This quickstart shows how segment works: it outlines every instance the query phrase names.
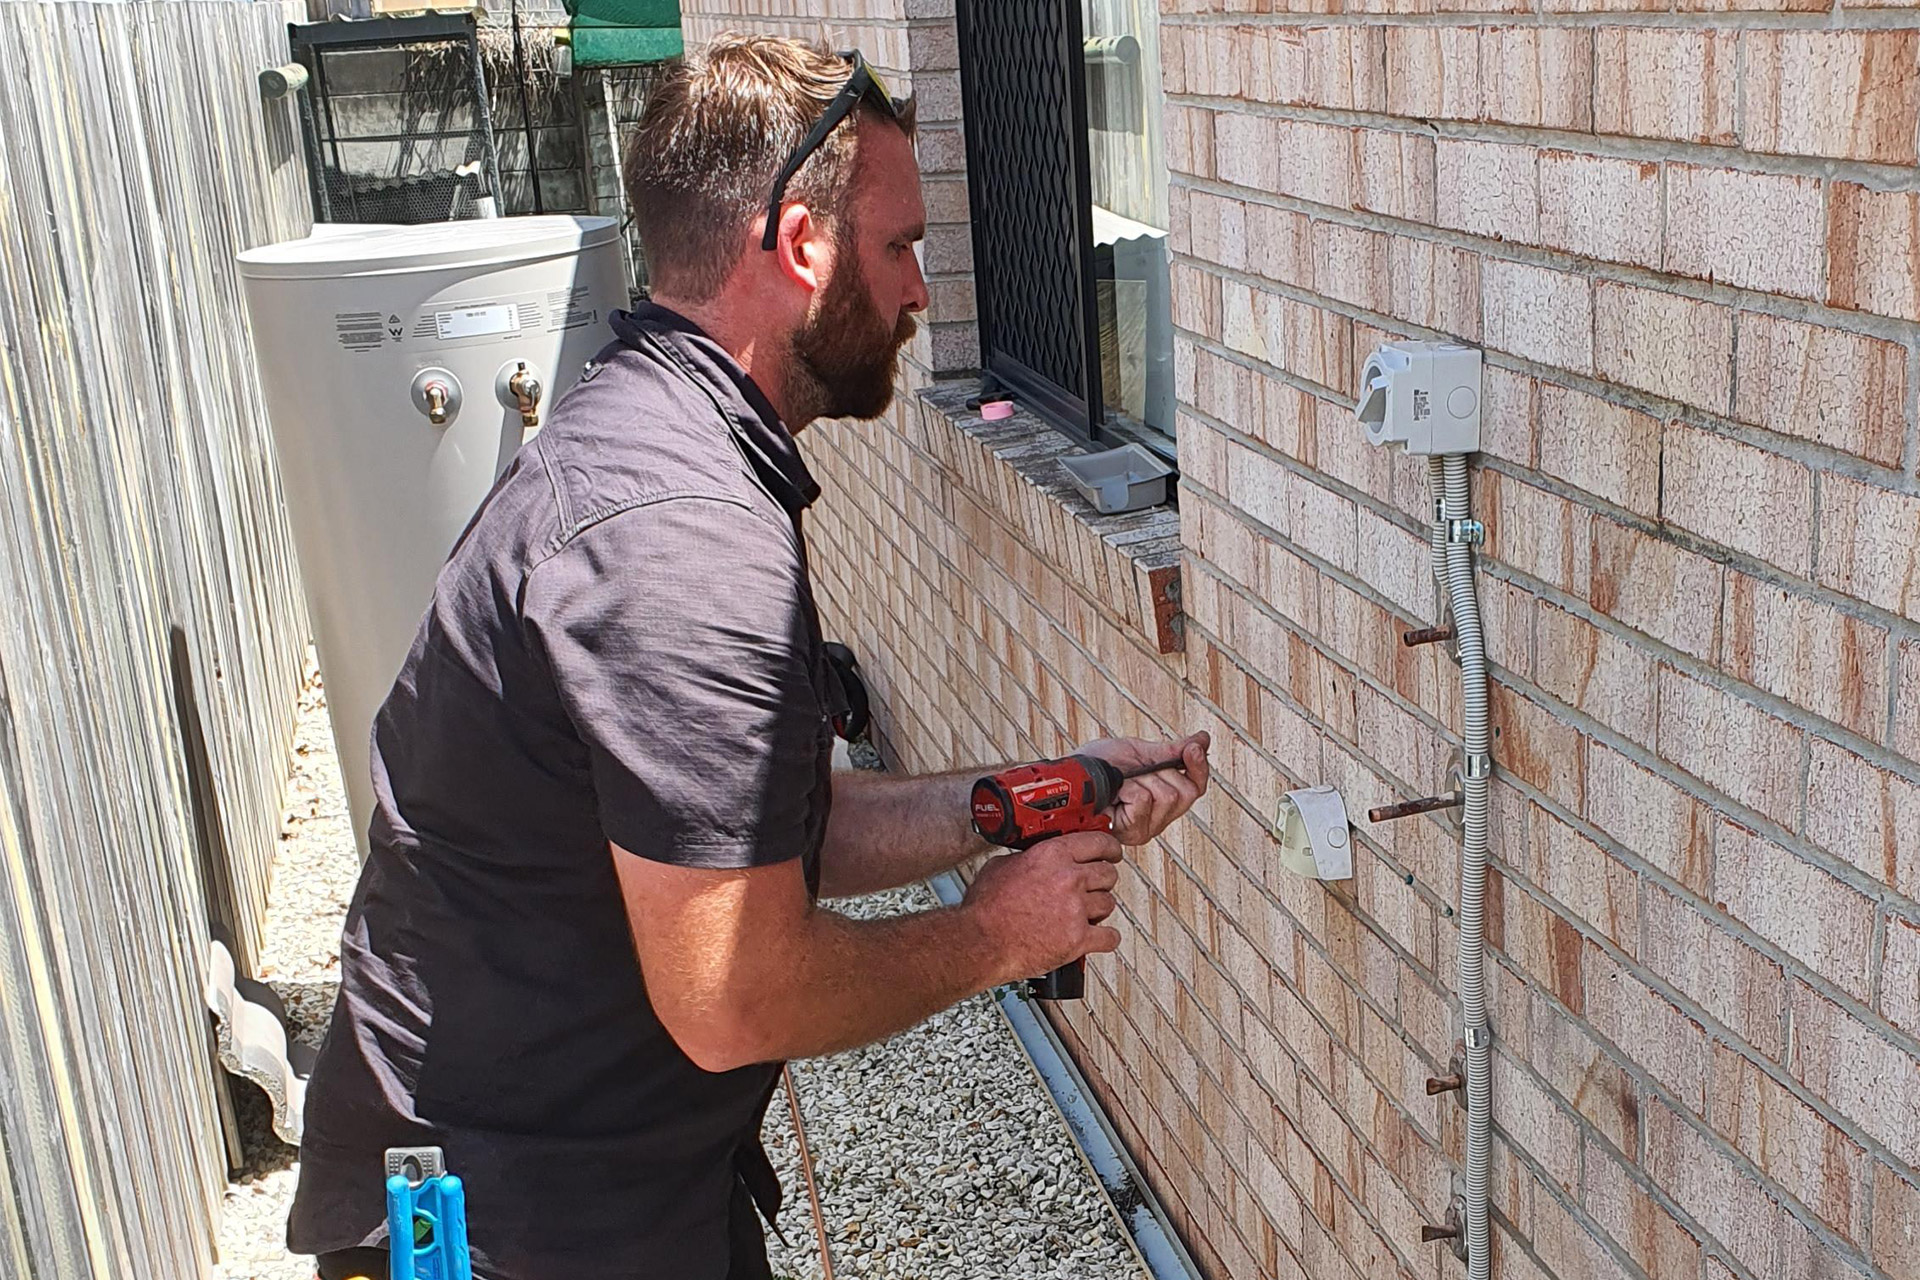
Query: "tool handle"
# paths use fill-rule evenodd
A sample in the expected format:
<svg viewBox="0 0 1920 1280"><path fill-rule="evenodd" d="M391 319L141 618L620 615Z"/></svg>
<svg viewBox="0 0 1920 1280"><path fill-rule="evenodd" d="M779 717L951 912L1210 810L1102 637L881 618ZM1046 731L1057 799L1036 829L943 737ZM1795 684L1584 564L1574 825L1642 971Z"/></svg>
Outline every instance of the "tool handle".
<svg viewBox="0 0 1920 1280"><path fill-rule="evenodd" d="M1062 1000L1076 1000L1084 998L1085 980L1085 960L1081 959L1056 969L1043 976L1028 980L1027 991L1031 998L1055 1001Z"/></svg>

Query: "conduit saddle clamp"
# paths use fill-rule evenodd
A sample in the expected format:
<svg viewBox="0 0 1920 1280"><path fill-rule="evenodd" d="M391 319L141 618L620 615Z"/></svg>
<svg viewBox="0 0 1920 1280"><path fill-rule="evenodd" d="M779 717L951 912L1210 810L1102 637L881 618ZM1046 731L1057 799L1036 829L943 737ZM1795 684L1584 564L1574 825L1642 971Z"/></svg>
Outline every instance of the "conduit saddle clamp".
<svg viewBox="0 0 1920 1280"><path fill-rule="evenodd" d="M1464 756L1464 777L1469 780L1484 780L1492 777L1493 763L1490 753L1482 752L1480 753L1469 753Z"/></svg>
<svg viewBox="0 0 1920 1280"><path fill-rule="evenodd" d="M1485 543L1485 526L1481 520L1470 519L1450 519L1447 523L1447 539L1451 543L1479 546Z"/></svg>

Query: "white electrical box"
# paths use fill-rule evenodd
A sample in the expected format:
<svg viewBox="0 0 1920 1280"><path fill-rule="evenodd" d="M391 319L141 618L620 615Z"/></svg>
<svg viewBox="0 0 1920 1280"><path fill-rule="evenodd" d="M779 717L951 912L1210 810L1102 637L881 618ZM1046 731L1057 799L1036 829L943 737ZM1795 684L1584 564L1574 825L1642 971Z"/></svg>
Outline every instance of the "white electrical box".
<svg viewBox="0 0 1920 1280"><path fill-rule="evenodd" d="M1367 360L1362 371L1360 397L1355 411L1373 445L1403 445L1411 454L1465 454L1479 449L1481 425L1481 352L1476 348L1448 342L1402 341L1383 344Z"/></svg>
<svg viewBox="0 0 1920 1280"><path fill-rule="evenodd" d="M404 659L448 553L499 475L592 356L611 339L607 314L629 303L616 222L609 218L546 215L413 225L320 224L308 238L255 248L239 255L251 329L355 830L364 857L373 800L369 746L372 721Z"/></svg>
<svg viewBox="0 0 1920 1280"><path fill-rule="evenodd" d="M1289 792L1281 799L1275 821L1275 833L1281 843L1281 863L1287 870L1307 878L1326 880L1352 879L1351 829L1343 799L1333 786L1322 785Z"/></svg>

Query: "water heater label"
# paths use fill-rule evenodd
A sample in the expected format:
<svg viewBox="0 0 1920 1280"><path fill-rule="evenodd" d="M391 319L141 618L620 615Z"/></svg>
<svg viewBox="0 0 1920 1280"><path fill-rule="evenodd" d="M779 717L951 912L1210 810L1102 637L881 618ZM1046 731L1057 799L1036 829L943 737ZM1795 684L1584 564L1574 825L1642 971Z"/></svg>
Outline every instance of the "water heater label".
<svg viewBox="0 0 1920 1280"><path fill-rule="evenodd" d="M437 337L443 342L466 338L497 335L512 332L519 328L516 308L510 304L465 307L437 312L435 318Z"/></svg>

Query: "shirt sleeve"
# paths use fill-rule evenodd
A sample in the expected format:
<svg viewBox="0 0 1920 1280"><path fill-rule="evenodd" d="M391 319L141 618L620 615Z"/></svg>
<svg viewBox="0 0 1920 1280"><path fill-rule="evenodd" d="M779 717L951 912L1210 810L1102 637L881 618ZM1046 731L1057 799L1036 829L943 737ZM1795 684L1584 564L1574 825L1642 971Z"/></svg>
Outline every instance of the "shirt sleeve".
<svg viewBox="0 0 1920 1280"><path fill-rule="evenodd" d="M715 499L677 498L622 512L582 532L530 575L524 607L526 623L547 656L562 704L587 748L600 822L608 838L634 854L672 864L714 869L771 864L803 855L828 723L814 688L811 607L798 554L788 534L738 504Z"/></svg>

